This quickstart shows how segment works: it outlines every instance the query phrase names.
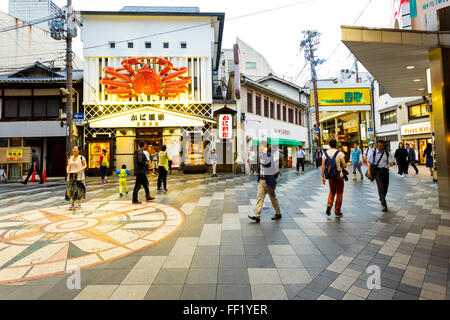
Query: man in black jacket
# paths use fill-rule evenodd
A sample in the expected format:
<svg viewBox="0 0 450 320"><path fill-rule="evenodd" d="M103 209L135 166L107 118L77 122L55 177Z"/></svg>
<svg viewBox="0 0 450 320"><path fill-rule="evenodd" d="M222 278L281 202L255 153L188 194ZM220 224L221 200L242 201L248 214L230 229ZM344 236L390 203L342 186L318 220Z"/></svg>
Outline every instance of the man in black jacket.
<svg viewBox="0 0 450 320"><path fill-rule="evenodd" d="M260 145L260 155L258 163L258 191L256 207L256 212L254 216L249 216L250 219L257 222L260 222L261 212L266 194L268 193L271 201L276 213L272 220L277 220L281 218L280 207L276 195L275 191L277 182L276 180L278 176L278 169L275 162L270 148L267 147L267 142L261 140Z"/></svg>
<svg viewBox="0 0 450 320"><path fill-rule="evenodd" d="M143 151L145 145L145 141L139 141L139 149L136 150L134 156L134 164L136 179L135 185L133 193L133 201L132 199L133 204L141 204L142 202L138 200L138 192L143 185L146 195L146 200L151 201L156 199L150 196L149 188L149 184L146 173L148 166L148 161L146 156Z"/></svg>

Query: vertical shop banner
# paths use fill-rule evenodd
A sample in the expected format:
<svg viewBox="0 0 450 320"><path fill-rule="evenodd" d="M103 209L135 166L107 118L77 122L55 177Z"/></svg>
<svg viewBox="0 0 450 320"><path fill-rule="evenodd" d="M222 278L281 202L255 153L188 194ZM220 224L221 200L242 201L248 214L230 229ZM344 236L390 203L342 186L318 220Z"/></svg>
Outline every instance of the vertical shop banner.
<svg viewBox="0 0 450 320"><path fill-rule="evenodd" d="M364 124L361 124L361 139L362 141L366 141L367 140L366 129L366 124L362 123Z"/></svg>
<svg viewBox="0 0 450 320"><path fill-rule="evenodd" d="M410 6L410 14L411 18L416 18L417 16L421 16L426 14L427 13L441 9L450 5L450 0L409 0Z"/></svg>
<svg viewBox="0 0 450 320"><path fill-rule="evenodd" d="M219 115L219 135L220 139L231 139L232 137L232 115L230 114L222 114L224 115Z"/></svg>

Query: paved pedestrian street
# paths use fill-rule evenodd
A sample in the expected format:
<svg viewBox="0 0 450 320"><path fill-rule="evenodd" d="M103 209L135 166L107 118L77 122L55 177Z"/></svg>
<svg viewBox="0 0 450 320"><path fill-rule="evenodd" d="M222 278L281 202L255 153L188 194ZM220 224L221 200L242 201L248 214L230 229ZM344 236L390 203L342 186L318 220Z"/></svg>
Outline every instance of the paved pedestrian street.
<svg viewBox="0 0 450 320"><path fill-rule="evenodd" d="M98 178L88 178L87 198L80 211L70 212L64 198L66 182L49 182L43 186L10 184L0 186L0 299L138 299L183 299L253 300L366 299L450 299L450 212L438 209L437 184L424 175L400 178L392 168L388 200L389 212L382 214L375 183L346 181L341 219L325 216L328 187L321 184L320 171L308 166L306 173L298 176L293 169L284 171L276 189L283 216L278 222L270 220L274 212L267 195L260 225L246 218L254 213L257 185L256 178L243 175L219 175L218 179L205 175L168 175L168 193L158 193L155 202L131 205L132 178L128 182L131 191L125 198L119 198L117 178L102 186ZM375 267L381 271L380 289L367 284L375 284L367 270ZM79 287L73 277L77 268L81 269ZM156 177L150 179L151 192L155 195Z"/></svg>

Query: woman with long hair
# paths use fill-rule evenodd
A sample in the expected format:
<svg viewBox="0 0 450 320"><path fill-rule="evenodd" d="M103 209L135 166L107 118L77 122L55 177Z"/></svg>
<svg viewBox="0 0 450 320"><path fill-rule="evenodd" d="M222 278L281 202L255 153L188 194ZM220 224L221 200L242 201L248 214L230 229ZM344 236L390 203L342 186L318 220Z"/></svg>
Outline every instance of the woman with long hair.
<svg viewBox="0 0 450 320"><path fill-rule="evenodd" d="M85 189L83 185L83 182L85 178L84 170L88 167L84 156L80 155L80 150L76 145L72 151L72 156L68 160L67 170L66 171L68 176L67 178L68 184L67 195L68 199L71 203L70 210L75 210L75 201L79 200L77 208L81 209L82 200L85 196Z"/></svg>
<svg viewBox="0 0 450 320"><path fill-rule="evenodd" d="M397 150L396 151L394 156L397 162L398 168L398 173L402 178L404 174L407 175L408 173L408 153L404 146L405 145L401 142L400 142Z"/></svg>
<svg viewBox="0 0 450 320"><path fill-rule="evenodd" d="M433 176L433 166L434 168L433 151L432 145L431 143L427 143L427 146L424 152L423 157L426 158L426 167L429 168L431 176Z"/></svg>

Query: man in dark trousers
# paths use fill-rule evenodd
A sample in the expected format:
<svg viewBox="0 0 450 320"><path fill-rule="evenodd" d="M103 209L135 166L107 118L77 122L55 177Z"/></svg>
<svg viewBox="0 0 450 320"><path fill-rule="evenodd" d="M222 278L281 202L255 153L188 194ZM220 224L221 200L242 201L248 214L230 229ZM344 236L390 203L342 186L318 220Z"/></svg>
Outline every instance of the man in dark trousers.
<svg viewBox="0 0 450 320"><path fill-rule="evenodd" d="M388 191L389 183L389 167L393 165L394 160L392 154L388 152L385 148L385 141L381 140L377 140L377 148L371 152L369 151L367 156L368 170L368 178L371 180L375 179L376 181L379 195L379 199L383 207L382 211L384 212L388 211L386 200L386 196ZM372 167L376 167L374 177L372 174Z"/></svg>
<svg viewBox="0 0 450 320"><path fill-rule="evenodd" d="M31 159L31 166L28 172L28 175L25 181L21 181L21 183L26 185L27 184L30 177L35 170L37 175L38 174L40 178L40 180L39 184L43 184L44 183L41 170L40 171L40 166L39 157L36 153L36 151L37 150L33 149L30 151L32 152Z"/></svg>
<svg viewBox="0 0 450 320"><path fill-rule="evenodd" d="M156 199L150 196L149 187L149 183L146 174L148 166L148 161L143 151L145 145L145 141L139 141L139 149L136 150L134 154L134 164L136 179L135 185L133 193L133 201L132 199L133 204L141 204L142 202L138 200L138 193L141 187L144 187L147 202Z"/></svg>
<svg viewBox="0 0 450 320"><path fill-rule="evenodd" d="M266 194L268 193L271 201L276 213L272 218L272 220L277 220L281 218L280 207L276 195L275 191L277 182L276 180L278 175L278 169L273 156L271 152L271 149L267 147L267 141L260 141L260 157L258 163L258 190L256 208L256 212L254 216L249 216L250 219L256 222L260 222L261 212Z"/></svg>
<svg viewBox="0 0 450 320"><path fill-rule="evenodd" d="M415 151L410 144L406 144L406 150L407 148L409 162L411 165L415 170L415 171L417 175L419 171L416 165L415 166L416 156Z"/></svg>

